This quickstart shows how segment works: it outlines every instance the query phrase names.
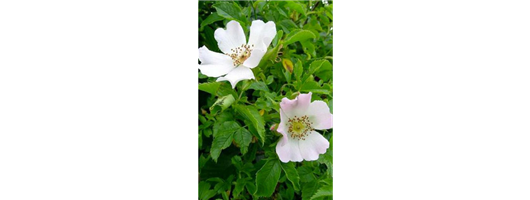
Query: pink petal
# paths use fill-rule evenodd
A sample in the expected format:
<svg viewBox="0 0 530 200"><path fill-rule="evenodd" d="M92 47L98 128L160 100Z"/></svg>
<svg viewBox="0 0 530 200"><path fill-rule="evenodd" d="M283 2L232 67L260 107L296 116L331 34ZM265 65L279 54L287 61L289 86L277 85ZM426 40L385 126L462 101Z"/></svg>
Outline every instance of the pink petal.
<svg viewBox="0 0 530 200"><path fill-rule="evenodd" d="M307 94L299 94L295 99L291 100L287 98L283 98L281 103L280 104L281 109L284 111L287 117L301 116L305 114L306 111L310 104L311 98L312 93L311 92Z"/></svg>
<svg viewBox="0 0 530 200"><path fill-rule="evenodd" d="M328 106L325 102L317 100L317 101L312 102L306 112L306 114L313 123L313 128L318 130L329 129L333 127L332 124L332 119L333 117Z"/></svg>
<svg viewBox="0 0 530 200"><path fill-rule="evenodd" d="M291 161L299 162L303 161L302 155L300 153L298 142L298 140L288 139L289 138L285 136L281 138L276 147L276 151L281 161L285 163Z"/></svg>
<svg viewBox="0 0 530 200"><path fill-rule="evenodd" d="M287 126L288 118L285 114L285 113L281 108L280 110L280 118L281 120L276 131L281 133L284 137L287 137Z"/></svg>
<svg viewBox="0 0 530 200"><path fill-rule="evenodd" d="M305 137L305 140L300 140L299 142L299 146L300 152L304 160L310 161L317 160L320 154L324 154L329 147L329 141L328 141L319 133L315 131L312 131L309 135Z"/></svg>

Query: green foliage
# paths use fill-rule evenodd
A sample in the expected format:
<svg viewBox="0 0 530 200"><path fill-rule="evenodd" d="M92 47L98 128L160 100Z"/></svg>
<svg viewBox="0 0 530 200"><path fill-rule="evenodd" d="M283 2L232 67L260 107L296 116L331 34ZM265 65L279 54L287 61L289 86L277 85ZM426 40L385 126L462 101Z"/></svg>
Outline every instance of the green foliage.
<svg viewBox="0 0 530 200"><path fill-rule="evenodd" d="M333 163L333 129L319 131L330 143L330 148L315 161L292 162L286 163L281 162L276 153L276 145L282 135L269 129L280 122L280 103L283 98L294 99L298 94L312 92L312 100L323 100L333 111L333 1L326 4L320 1L276 1L257 0L253 1L199 1L199 19L198 24L199 48L205 46L212 51L221 53L213 34L217 28L225 28L229 21L234 20L240 23L248 40L252 20L273 21L276 25L277 33L258 66L252 69L255 79L241 81L233 88L228 81L217 82L217 77L209 77L199 72L199 106L198 110L199 122L199 199L247 200L254 199L282 199L286 200L302 199L313 200L332 199Z"/></svg>

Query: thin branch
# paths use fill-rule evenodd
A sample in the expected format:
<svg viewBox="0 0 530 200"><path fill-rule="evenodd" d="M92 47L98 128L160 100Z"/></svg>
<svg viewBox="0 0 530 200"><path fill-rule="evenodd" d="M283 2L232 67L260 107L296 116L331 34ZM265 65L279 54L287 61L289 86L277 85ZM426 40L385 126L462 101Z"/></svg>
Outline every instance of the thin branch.
<svg viewBox="0 0 530 200"><path fill-rule="evenodd" d="M315 10L315 9L320 3L320 1L317 1L313 7L311 8L310 12ZM304 25L307 24L307 23L309 19L309 15L308 17L304 23Z"/></svg>

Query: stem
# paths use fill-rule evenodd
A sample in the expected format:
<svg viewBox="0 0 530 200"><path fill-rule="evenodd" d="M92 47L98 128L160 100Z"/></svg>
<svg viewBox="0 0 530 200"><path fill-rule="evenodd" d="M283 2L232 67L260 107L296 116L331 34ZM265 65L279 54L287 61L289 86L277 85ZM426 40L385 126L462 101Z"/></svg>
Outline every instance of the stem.
<svg viewBox="0 0 530 200"><path fill-rule="evenodd" d="M315 9L320 3L320 1L317 1L313 7L311 8L310 12L315 10ZM308 18L305 20L304 25L307 24L307 23L309 19L309 15L308 13Z"/></svg>
<svg viewBox="0 0 530 200"><path fill-rule="evenodd" d="M284 87L289 85L294 87L294 85L289 83L287 83L281 86L283 87L280 88L280 92L283 91ZM296 89L296 88L295 87L295 89Z"/></svg>

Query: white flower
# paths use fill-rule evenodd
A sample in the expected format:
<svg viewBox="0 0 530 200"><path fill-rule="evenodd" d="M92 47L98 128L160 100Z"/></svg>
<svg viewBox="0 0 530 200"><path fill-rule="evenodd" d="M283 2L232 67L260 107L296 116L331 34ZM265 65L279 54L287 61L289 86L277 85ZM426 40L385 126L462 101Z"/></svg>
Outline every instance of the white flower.
<svg viewBox="0 0 530 200"><path fill-rule="evenodd" d="M329 147L329 142L319 133L313 130L320 130L332 128L332 115L329 108L325 102L317 100L311 103L311 97L312 93L301 94L293 100L283 98L280 104L280 113L281 121L277 129L283 136L278 143L276 147L276 151L281 161L284 162L294 161L299 162L305 160L310 161L317 160L320 154L324 154Z"/></svg>
<svg viewBox="0 0 530 200"><path fill-rule="evenodd" d="M239 80L254 79L254 75L251 69L257 66L266 52L269 45L276 34L275 22L270 21L266 23L260 20L256 20L252 22L250 29L250 36L247 44L245 35L241 26L237 21L231 21L226 25L226 29L219 28L214 32L214 36L218 43L218 47L224 54L211 51L205 46L199 48L199 59L201 63L198 68L204 75L212 77L219 77L216 81L229 81L234 89Z"/></svg>

